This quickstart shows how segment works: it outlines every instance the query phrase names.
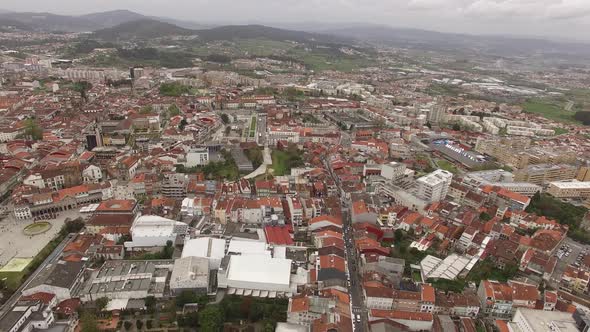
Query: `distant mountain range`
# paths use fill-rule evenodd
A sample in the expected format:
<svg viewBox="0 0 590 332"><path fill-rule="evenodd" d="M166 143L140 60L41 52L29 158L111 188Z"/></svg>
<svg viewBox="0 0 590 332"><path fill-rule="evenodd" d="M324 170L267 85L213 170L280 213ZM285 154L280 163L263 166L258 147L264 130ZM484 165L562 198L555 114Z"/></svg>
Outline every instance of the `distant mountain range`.
<svg viewBox="0 0 590 332"><path fill-rule="evenodd" d="M338 36L344 36L358 40L389 45L399 47L405 47L430 50L446 50L450 51L467 50L486 54L502 56L526 56L544 54L579 55L590 56L590 43L563 41L556 41L538 38L513 37L486 35L474 35L438 32L416 29L399 28L377 25L359 25L351 27L325 27L313 30L317 32Z"/></svg>
<svg viewBox="0 0 590 332"><path fill-rule="evenodd" d="M321 43L341 43L346 42L344 38L336 37L322 34L288 30L275 28L259 25L231 25L197 30L187 29L171 24L152 19L142 19L124 23L108 28L96 31L92 34L92 38L110 41L140 39L151 39L172 36L195 35L201 40L206 42L220 40L247 39L253 39L260 38L278 41L294 41L304 43L316 42Z"/></svg>
<svg viewBox="0 0 590 332"><path fill-rule="evenodd" d="M94 38L112 41L134 39L147 39L177 35L198 35L200 39L207 41L254 38L265 38L273 40L289 40L301 42L337 43L350 44L354 43L377 44L426 50L463 51L502 56L556 55L575 60L590 59L590 43L552 41L543 39L472 35L436 32L416 29L393 28L388 26L364 24L271 24L282 28L276 28L263 25L228 25L214 27L193 22L182 21L168 18L151 17L127 10L117 10L78 16L59 15L48 13L17 13L0 11L0 31L7 26L12 26L22 30L77 32L94 32Z"/></svg>
<svg viewBox="0 0 590 332"><path fill-rule="evenodd" d="M180 26L187 29L196 29L208 27L208 25L204 25L193 22L189 22L168 18L151 17L127 10L118 10L75 16L60 15L49 13L21 12L19 13L0 10L0 25L5 25L12 22L20 22L23 30L74 32L90 32L113 27L125 23L141 20L152 19Z"/></svg>
<svg viewBox="0 0 590 332"><path fill-rule="evenodd" d="M343 42L342 38L337 38L320 34L274 28L261 25L233 25L213 27L196 23L164 18L154 18L126 10L116 10L107 12L95 13L78 16L69 16L46 13L0 13L0 26L12 26L22 30L39 31L86 32L93 32L93 38L111 41L137 39L149 39L177 35L198 35L200 39L205 41L239 39L264 38L274 40L289 40L301 42L311 41L326 42Z"/></svg>

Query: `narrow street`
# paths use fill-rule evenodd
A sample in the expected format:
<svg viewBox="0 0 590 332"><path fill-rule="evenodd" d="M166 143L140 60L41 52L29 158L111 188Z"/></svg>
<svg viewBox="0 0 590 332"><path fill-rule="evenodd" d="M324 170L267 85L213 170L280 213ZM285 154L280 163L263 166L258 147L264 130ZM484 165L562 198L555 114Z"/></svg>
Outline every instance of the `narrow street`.
<svg viewBox="0 0 590 332"><path fill-rule="evenodd" d="M351 200L342 195L340 184L331 167L328 161L324 160L326 168L330 171L330 175L337 185L339 189L338 194L340 198L343 223L343 236L346 248L346 259L348 271L348 286L350 299L351 317L354 331L368 331L368 312L365 307L362 284L362 280L360 268L360 260L354 244L353 230L350 210L352 206Z"/></svg>

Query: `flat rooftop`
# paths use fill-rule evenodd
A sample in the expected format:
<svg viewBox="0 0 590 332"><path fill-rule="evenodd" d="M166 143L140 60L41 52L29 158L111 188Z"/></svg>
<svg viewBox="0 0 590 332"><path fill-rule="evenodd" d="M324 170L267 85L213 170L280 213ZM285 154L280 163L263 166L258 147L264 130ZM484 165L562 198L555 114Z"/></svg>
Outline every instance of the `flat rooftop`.
<svg viewBox="0 0 590 332"><path fill-rule="evenodd" d="M590 189L590 181L586 181L584 182L573 180L574 181L564 182L551 182L550 185L554 186L561 189Z"/></svg>
<svg viewBox="0 0 590 332"><path fill-rule="evenodd" d="M551 311L539 310L524 308L519 308L518 310L524 317L532 331L539 332L549 332L557 330L561 332L574 332L579 331L571 313L556 311ZM512 322L509 324L517 331L528 332L520 329L518 325Z"/></svg>
<svg viewBox="0 0 590 332"><path fill-rule="evenodd" d="M229 271L227 279L231 281L249 282L259 284L266 284L281 285L288 287L290 283L291 265L291 260L257 255L247 256L234 255L230 257Z"/></svg>

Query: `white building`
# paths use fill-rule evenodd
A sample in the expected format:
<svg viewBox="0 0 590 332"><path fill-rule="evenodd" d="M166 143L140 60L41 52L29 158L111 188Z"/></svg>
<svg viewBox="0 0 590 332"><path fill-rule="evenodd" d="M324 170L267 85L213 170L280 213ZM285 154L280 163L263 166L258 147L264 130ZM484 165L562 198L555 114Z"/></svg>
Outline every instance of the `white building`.
<svg viewBox="0 0 590 332"><path fill-rule="evenodd" d="M405 176L407 168L403 163L393 162L385 164L365 164L363 171L363 176L367 176L376 172L380 172L380 176L388 180L396 180L401 178Z"/></svg>
<svg viewBox="0 0 590 332"><path fill-rule="evenodd" d="M137 248L165 247L168 241L172 241L174 243L178 235L186 235L188 230L188 225L184 223L169 219L157 216L139 216L133 223L131 230L132 241L125 243L125 247L130 249Z"/></svg>
<svg viewBox="0 0 590 332"><path fill-rule="evenodd" d="M290 128L270 127L268 133L268 140L269 144L275 144L280 141L286 141L292 143L298 143L300 140L300 135L298 131L295 131Z"/></svg>
<svg viewBox="0 0 590 332"><path fill-rule="evenodd" d="M45 188L45 182L43 178L40 174L36 173L37 174L31 174L24 179L23 180L23 184L29 186L37 187L37 188L41 189Z"/></svg>
<svg viewBox="0 0 590 332"><path fill-rule="evenodd" d="M227 240L207 237L185 240L181 258L190 257L206 258L208 260L210 270L219 269L222 260L225 255L226 241Z"/></svg>
<svg viewBox="0 0 590 332"><path fill-rule="evenodd" d="M590 198L590 181L581 182L581 181L574 180L567 182L550 182L548 188L547 193L555 197L560 198Z"/></svg>
<svg viewBox="0 0 590 332"><path fill-rule="evenodd" d="M22 206L15 206L14 209L14 214L17 219L22 220L32 219L33 218L31 209L30 209L29 205L24 205Z"/></svg>
<svg viewBox="0 0 590 332"><path fill-rule="evenodd" d="M99 183L102 179L103 177L101 169L97 166L93 165L89 165L82 171L82 175L84 183Z"/></svg>
<svg viewBox="0 0 590 332"><path fill-rule="evenodd" d="M16 304L7 314L0 318L0 331L13 332L21 331L26 332L33 331L46 330L50 328L55 321L55 320L51 306L45 305L40 301L21 301Z"/></svg>
<svg viewBox="0 0 590 332"><path fill-rule="evenodd" d="M300 199L296 196L292 195L288 195L286 198L287 204L289 209L288 213L292 224L296 226L300 226L302 224L303 218L303 208Z"/></svg>
<svg viewBox="0 0 590 332"><path fill-rule="evenodd" d="M186 154L186 161L183 165L188 168L198 166L207 165L209 162L209 152L208 148L205 147L201 148L191 148Z"/></svg>
<svg viewBox="0 0 590 332"><path fill-rule="evenodd" d="M0 132L0 143L2 143L14 140L18 135L22 133L22 130L13 128L3 128Z"/></svg>
<svg viewBox="0 0 590 332"><path fill-rule="evenodd" d="M218 288L227 288L227 294L261 297L289 297L296 293L297 285L291 283L291 267L292 263L291 259L273 258L262 255L230 255L225 258L218 273Z"/></svg>
<svg viewBox="0 0 590 332"><path fill-rule="evenodd" d="M431 202L435 202L443 200L446 196L453 177L452 173L444 170L439 169L429 174L417 179L417 196L427 201Z"/></svg>
<svg viewBox="0 0 590 332"><path fill-rule="evenodd" d="M556 331L563 332L575 332L579 331L572 314L567 312L538 310L525 308L518 308L512 320L508 325L510 332L552 332Z"/></svg>

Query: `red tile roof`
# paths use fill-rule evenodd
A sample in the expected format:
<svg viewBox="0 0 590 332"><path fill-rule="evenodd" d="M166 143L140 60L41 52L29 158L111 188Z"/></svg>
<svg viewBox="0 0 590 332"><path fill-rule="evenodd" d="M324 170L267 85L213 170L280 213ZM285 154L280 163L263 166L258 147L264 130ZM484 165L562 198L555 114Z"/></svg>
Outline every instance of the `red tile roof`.
<svg viewBox="0 0 590 332"><path fill-rule="evenodd" d="M294 242L291 236L287 227L273 226L267 226L263 228L265 233L267 243L274 245L293 245Z"/></svg>
<svg viewBox="0 0 590 332"><path fill-rule="evenodd" d="M433 321L433 316L431 313L419 312L414 312L395 310L386 310L372 309L371 312L372 317L380 318L397 319L409 320L420 321Z"/></svg>
<svg viewBox="0 0 590 332"><path fill-rule="evenodd" d="M96 211L102 212L117 211L117 212L122 211L132 211L136 204L136 200L108 200L101 203L100 204Z"/></svg>
<svg viewBox="0 0 590 332"><path fill-rule="evenodd" d="M24 296L20 298L21 300L30 301L30 300L37 301L37 300L43 302L44 304L48 304L56 297L54 294L43 292L37 292L39 293L35 293L28 296Z"/></svg>

